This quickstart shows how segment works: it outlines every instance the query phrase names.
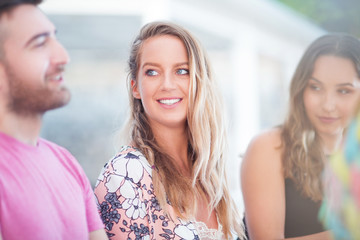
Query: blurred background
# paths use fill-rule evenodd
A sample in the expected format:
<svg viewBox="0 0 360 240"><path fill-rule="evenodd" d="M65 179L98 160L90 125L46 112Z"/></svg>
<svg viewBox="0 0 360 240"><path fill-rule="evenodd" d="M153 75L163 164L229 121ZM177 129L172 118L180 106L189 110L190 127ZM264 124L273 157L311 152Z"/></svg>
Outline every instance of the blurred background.
<svg viewBox="0 0 360 240"><path fill-rule="evenodd" d="M102 167L116 152L117 145L113 138L128 116L128 97L126 87L128 53L132 42L141 27L150 21L163 20L175 22L190 30L201 42L209 54L218 83L223 95L227 114L230 145L228 167L231 193L239 208L243 211L239 174L242 156L251 138L264 129L281 124L287 109L289 83L296 66L303 52L312 41L327 31L339 31L352 33L357 35L360 28L352 25L359 17L359 9L353 7L359 3L349 1L331 0L316 1L310 0L295 1L287 0L148 0L47 0L40 6L58 28L58 37L69 52L71 60L66 72L65 80L72 93L72 99L69 106L46 113L42 136L67 148L78 160L83 167L93 186Z"/></svg>

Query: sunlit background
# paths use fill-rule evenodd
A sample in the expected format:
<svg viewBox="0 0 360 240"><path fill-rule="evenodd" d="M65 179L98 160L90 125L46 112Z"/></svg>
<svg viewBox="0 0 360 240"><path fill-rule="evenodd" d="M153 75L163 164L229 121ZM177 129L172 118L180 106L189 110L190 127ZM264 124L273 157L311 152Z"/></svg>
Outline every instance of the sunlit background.
<svg viewBox="0 0 360 240"><path fill-rule="evenodd" d="M230 145L228 167L232 195L242 212L243 210L239 176L241 157L252 137L264 129L280 124L287 109L288 86L296 65L305 49L314 39L325 33L323 29L306 18L278 1L263 0L106 0L47 0L41 7L57 27L59 39L69 51L71 61L66 72L66 82L72 93L72 100L68 106L46 114L42 136L67 148L81 163L93 186L102 167L116 152L116 145L113 137L126 119L128 112L128 97L126 87L127 68L126 64L130 45L135 36L143 24L156 20L166 20L180 24L192 32L206 48L211 60L215 74L224 97L227 114Z"/></svg>

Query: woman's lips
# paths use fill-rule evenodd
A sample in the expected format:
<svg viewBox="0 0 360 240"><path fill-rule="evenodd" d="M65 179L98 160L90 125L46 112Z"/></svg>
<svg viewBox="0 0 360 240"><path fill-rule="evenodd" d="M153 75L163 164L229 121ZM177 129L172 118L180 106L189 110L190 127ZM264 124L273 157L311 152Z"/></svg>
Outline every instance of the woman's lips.
<svg viewBox="0 0 360 240"><path fill-rule="evenodd" d="M162 98L164 99L159 99L157 100L160 104L162 106L165 108L172 108L177 106L182 100L182 98Z"/></svg>
<svg viewBox="0 0 360 240"><path fill-rule="evenodd" d="M337 121L339 118L335 117L318 117L321 122L327 124L329 124Z"/></svg>

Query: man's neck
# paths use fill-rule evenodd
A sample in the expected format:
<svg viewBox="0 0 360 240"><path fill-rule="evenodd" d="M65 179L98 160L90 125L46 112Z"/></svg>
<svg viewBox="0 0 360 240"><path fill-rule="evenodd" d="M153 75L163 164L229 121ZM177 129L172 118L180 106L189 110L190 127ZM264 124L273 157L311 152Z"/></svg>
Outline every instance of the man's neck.
<svg viewBox="0 0 360 240"><path fill-rule="evenodd" d="M20 116L12 113L8 113L1 116L0 119L0 131L26 144L36 146L38 141L39 136L42 123L42 115L34 115Z"/></svg>

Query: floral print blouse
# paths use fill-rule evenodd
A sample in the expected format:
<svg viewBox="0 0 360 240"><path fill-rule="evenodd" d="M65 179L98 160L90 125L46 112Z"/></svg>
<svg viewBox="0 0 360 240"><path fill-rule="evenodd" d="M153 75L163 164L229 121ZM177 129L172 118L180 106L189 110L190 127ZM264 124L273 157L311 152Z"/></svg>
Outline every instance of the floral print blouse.
<svg viewBox="0 0 360 240"><path fill-rule="evenodd" d="M124 146L116 156L105 165L99 177L95 187L95 193L97 200L99 211L107 233L110 239L184 239L188 240L199 239L222 239L221 225L219 223L219 229L207 229L205 224L193 221L185 221L178 218L171 220L164 213L159 204L155 194L152 182L152 168L141 152L135 148L130 146ZM169 209L172 209L170 205Z"/></svg>

